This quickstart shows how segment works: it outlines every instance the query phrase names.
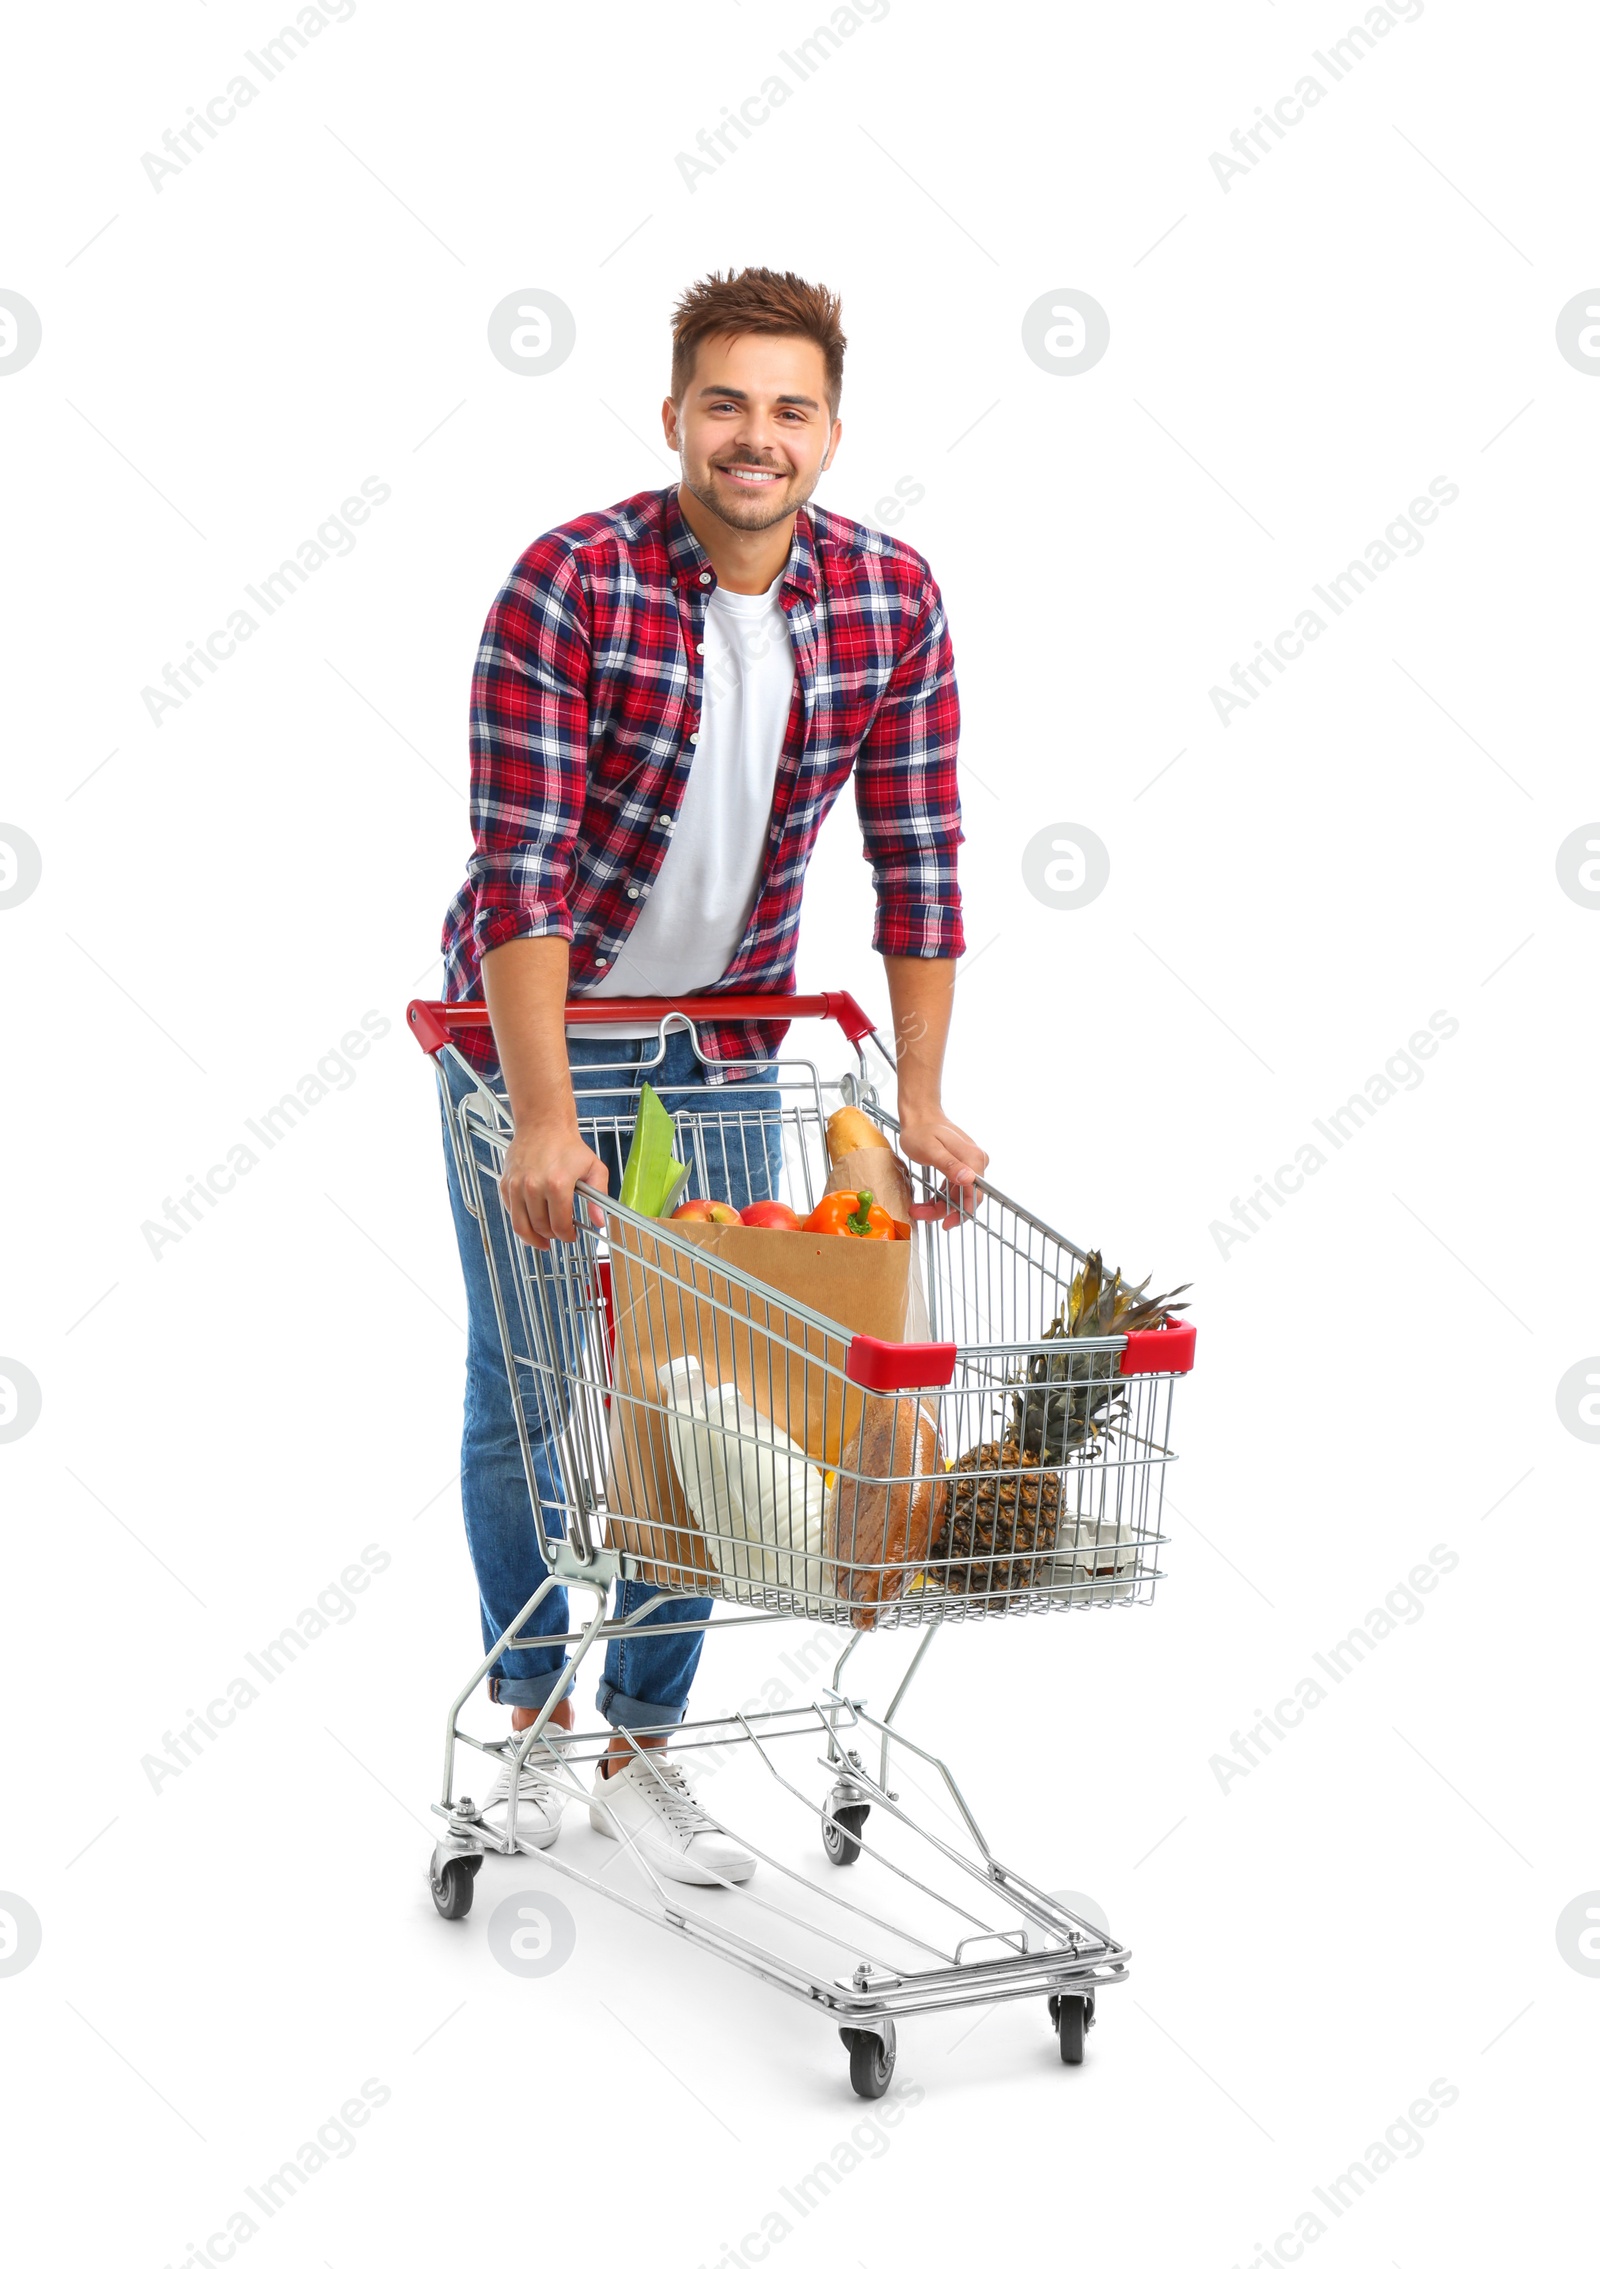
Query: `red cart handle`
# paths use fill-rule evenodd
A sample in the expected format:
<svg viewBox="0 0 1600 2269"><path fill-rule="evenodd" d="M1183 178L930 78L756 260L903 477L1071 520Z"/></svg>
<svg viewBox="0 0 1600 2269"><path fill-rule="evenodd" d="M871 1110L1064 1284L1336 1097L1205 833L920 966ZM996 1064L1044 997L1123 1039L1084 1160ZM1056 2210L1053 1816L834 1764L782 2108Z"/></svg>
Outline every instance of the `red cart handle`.
<svg viewBox="0 0 1600 2269"><path fill-rule="evenodd" d="M568 1000L563 1017L567 1024L604 1026L625 1022L655 1021L672 1012L709 1020L760 1020L831 1019L856 1046L875 1030L873 1020L848 991L833 991L814 994L728 993L702 996L582 999ZM487 1006L414 999L408 1006L407 1021L425 1052L435 1056L448 1042L469 1032L490 1033Z"/></svg>

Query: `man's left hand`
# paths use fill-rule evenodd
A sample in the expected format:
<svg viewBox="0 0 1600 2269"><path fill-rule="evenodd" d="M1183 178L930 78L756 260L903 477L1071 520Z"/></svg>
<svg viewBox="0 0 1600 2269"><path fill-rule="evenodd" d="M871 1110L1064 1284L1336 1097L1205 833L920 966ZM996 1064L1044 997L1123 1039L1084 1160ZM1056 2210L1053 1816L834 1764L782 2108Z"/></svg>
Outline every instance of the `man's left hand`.
<svg viewBox="0 0 1600 2269"><path fill-rule="evenodd" d="M990 1156L964 1131L948 1119L940 1108L920 1111L901 1106L899 1144L905 1158L936 1171L944 1177L946 1198L953 1209L942 1224L947 1230L969 1216L982 1201L982 1193L971 1186L977 1175L987 1172Z"/></svg>

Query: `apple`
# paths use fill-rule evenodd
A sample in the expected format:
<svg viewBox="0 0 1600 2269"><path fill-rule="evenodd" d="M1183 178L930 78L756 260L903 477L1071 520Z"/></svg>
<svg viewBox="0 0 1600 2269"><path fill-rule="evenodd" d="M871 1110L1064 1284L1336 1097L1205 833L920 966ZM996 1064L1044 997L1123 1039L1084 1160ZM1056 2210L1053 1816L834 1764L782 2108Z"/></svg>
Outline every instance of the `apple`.
<svg viewBox="0 0 1600 2269"><path fill-rule="evenodd" d="M703 1199L692 1199L678 1206L670 1218L674 1221L697 1221L736 1225L740 1219L738 1211L726 1202Z"/></svg>
<svg viewBox="0 0 1600 2269"><path fill-rule="evenodd" d="M739 1215L740 1222L747 1226L781 1230L799 1230L803 1225L802 1217L791 1207L780 1201L758 1201L742 1209Z"/></svg>

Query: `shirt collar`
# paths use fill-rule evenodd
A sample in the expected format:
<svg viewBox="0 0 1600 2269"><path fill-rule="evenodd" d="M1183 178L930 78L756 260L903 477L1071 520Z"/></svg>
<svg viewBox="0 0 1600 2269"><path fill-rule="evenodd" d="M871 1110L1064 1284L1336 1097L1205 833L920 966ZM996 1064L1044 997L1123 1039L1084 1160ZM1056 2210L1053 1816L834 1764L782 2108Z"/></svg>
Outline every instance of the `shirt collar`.
<svg viewBox="0 0 1600 2269"><path fill-rule="evenodd" d="M676 485L661 491L663 505L662 526L670 573L678 586L698 584L700 576L711 568L708 556L682 514ZM779 585L809 600L815 600L818 591L815 535L809 513L802 505L796 515L789 556Z"/></svg>

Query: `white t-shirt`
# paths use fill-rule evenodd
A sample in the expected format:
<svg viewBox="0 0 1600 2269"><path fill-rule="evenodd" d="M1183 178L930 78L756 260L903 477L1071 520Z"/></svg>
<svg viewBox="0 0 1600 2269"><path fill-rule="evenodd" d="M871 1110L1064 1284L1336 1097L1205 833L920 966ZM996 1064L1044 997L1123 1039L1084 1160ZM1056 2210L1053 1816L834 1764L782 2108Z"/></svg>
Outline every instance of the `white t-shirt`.
<svg viewBox="0 0 1600 2269"><path fill-rule="evenodd" d="M635 884L644 903L616 960L580 997L681 995L703 989L721 978L739 949L757 897L766 860L774 788L792 697L795 665L777 582L764 594L739 594L718 587L710 594L705 621L701 715L687 782L662 863L652 884ZM630 1024L590 1028L618 1038L654 1034L655 1025Z"/></svg>

